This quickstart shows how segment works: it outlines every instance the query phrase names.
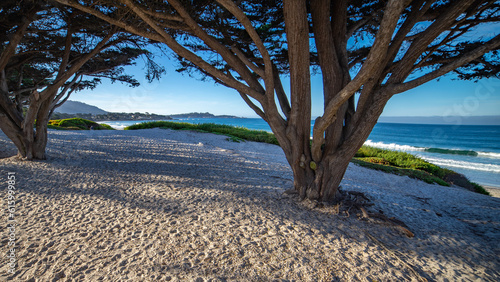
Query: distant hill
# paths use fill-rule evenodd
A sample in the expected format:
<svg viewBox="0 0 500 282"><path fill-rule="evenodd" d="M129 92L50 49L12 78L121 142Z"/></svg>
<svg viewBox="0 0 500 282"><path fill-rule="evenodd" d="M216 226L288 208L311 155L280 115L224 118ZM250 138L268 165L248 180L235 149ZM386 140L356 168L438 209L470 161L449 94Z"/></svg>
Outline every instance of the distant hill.
<svg viewBox="0 0 500 282"><path fill-rule="evenodd" d="M81 102L68 100L62 106L56 109L52 119L63 119L77 117L87 119L94 121L123 120L168 120L173 118L177 119L188 118L237 118L236 116L224 115L215 115L207 112L203 113L196 112L181 114L166 116L168 115L161 115L146 113L118 113L105 111L95 106Z"/></svg>
<svg viewBox="0 0 500 282"><path fill-rule="evenodd" d="M55 119L56 120L61 119L76 118L80 118L89 120L94 121L114 121L137 120L170 120L173 119L169 116L161 115L146 113L138 113L140 112L132 113L123 113L109 112L105 114L91 114L83 113L73 114L57 113L57 112L52 115L51 119Z"/></svg>
<svg viewBox="0 0 500 282"><path fill-rule="evenodd" d="M432 124L455 125L500 125L500 116L450 116L444 117L440 116L420 117L385 117L383 116L379 118L378 122L383 123L394 123L417 124Z"/></svg>
<svg viewBox="0 0 500 282"><path fill-rule="evenodd" d="M169 116L175 119L184 118L239 118L235 116L225 115L214 115L210 113L206 112L207 113L191 112L193 113L178 114L174 115L171 115Z"/></svg>
<svg viewBox="0 0 500 282"><path fill-rule="evenodd" d="M101 115L109 113L95 106L89 105L85 103L81 102L68 100L60 107L55 110L55 112L59 113L70 114L84 114Z"/></svg>
<svg viewBox="0 0 500 282"><path fill-rule="evenodd" d="M170 116L161 115L146 113L124 113L108 112L101 109L95 106L89 105L85 103L76 101L67 101L60 107L55 110L55 112L51 118L54 119L81 118L93 121L103 121L126 120L171 120Z"/></svg>

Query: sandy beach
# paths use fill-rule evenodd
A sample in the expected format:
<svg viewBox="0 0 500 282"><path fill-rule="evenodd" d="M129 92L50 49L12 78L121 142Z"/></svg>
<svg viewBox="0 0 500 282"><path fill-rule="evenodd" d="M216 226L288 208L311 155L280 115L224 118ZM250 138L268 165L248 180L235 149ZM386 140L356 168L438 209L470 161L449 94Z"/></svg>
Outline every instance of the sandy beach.
<svg viewBox="0 0 500 282"><path fill-rule="evenodd" d="M496 187L488 186L483 186L483 188L489 192L491 196L495 197L500 198L500 188Z"/></svg>
<svg viewBox="0 0 500 282"><path fill-rule="evenodd" d="M0 159L1 194L3 233L1 245L2 261L0 265L1 280L26 281L500 281L500 198L485 196L461 188L432 185L413 179L371 170L351 164L342 183L342 190L364 193L373 205L368 208L369 212L380 213L404 222L415 237L408 237L398 227L382 221L363 219L360 214L335 213L335 209L309 202L300 202L293 196L282 193L292 187L292 173L280 148L274 145L250 142L234 143L224 136L196 132L150 129L133 131L50 131L46 161L24 162L8 158ZM16 175L15 214L16 232L8 231L7 192L7 178L10 173ZM15 236L15 274L9 274L10 268L6 254L10 253L9 236ZM4 135L0 132L0 157L15 153L14 147Z"/></svg>

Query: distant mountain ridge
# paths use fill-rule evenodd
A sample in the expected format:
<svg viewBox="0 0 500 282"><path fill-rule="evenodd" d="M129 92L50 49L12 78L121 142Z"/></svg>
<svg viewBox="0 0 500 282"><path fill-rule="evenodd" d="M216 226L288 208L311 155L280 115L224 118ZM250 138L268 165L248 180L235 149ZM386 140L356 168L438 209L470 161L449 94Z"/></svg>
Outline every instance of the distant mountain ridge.
<svg viewBox="0 0 500 282"><path fill-rule="evenodd" d="M97 121L133 120L170 120L173 118L179 119L188 118L239 118L235 116L225 115L215 115L207 112L203 113L196 112L172 115L161 115L149 113L126 113L108 112L97 107L81 102L68 100L62 106L56 109L52 119L63 119L77 117Z"/></svg>
<svg viewBox="0 0 500 282"><path fill-rule="evenodd" d="M107 114L108 112L97 107L82 102L67 100L63 105L58 108L54 109L56 113L71 114L89 114L96 115Z"/></svg>

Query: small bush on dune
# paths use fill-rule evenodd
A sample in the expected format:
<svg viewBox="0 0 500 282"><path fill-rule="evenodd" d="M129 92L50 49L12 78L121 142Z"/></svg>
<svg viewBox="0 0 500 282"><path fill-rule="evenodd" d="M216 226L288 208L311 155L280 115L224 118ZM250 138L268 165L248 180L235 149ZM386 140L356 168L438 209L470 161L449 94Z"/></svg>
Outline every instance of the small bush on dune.
<svg viewBox="0 0 500 282"><path fill-rule="evenodd" d="M447 180L450 175L458 175L454 171L437 166L408 153L381 149L367 146L363 146L356 154L354 158L354 162L360 165L374 169L388 171L387 166L398 167L400 171L394 173L420 179L428 183L436 183L445 186L450 186L451 183L464 187L476 192L488 195L489 194L484 188L477 184L470 182L467 178L463 177L463 182L459 183Z"/></svg>
<svg viewBox="0 0 500 282"><path fill-rule="evenodd" d="M96 129L98 130L115 130L114 128L107 124L99 124L99 128Z"/></svg>
<svg viewBox="0 0 500 282"><path fill-rule="evenodd" d="M475 192L482 194L489 195L490 195L490 193L480 185L476 183L472 182L470 183L474 186Z"/></svg>
<svg viewBox="0 0 500 282"><path fill-rule="evenodd" d="M48 124L48 128L54 129L79 130L91 130L89 129L98 130L115 130L111 126L104 124L99 124L93 121L88 120L80 118L69 118L71 119L54 120L50 120Z"/></svg>
<svg viewBox="0 0 500 282"><path fill-rule="evenodd" d="M382 171L403 176L409 176L407 177L418 179L430 184L436 183L443 186L450 186L450 184L438 177L425 171L414 169L393 166L385 164L381 164L376 162L371 162L372 158L353 158L352 162L361 166L368 168Z"/></svg>
<svg viewBox="0 0 500 282"><path fill-rule="evenodd" d="M405 168L411 169L422 170L435 175L439 177L443 177L445 175L445 171L441 168L415 156L408 153L388 150L380 149L368 146L364 146L356 153L355 158L365 158L382 159L390 165Z"/></svg>

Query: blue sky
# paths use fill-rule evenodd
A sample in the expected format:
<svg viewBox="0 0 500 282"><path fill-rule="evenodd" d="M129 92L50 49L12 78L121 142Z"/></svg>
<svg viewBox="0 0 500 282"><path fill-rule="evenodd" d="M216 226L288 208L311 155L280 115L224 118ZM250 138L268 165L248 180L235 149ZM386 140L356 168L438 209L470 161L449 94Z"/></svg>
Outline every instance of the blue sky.
<svg viewBox="0 0 500 282"><path fill-rule="evenodd" d="M248 107L235 90L218 85L211 81L202 81L176 72L174 63L167 61L163 63L168 72L159 80L149 84L145 79L140 61L137 66L127 67L127 72L134 75L141 82L141 86L134 88L118 83L111 84L108 80L93 90L86 90L73 94L70 100L85 102L111 112L147 112L159 114L175 114L191 112L208 112L218 115L224 114L245 117L258 117L255 113ZM391 99L386 107L382 116L471 116L500 115L500 79L486 79L476 83L468 81L453 80L448 75L414 89L397 95ZM321 77L315 75L312 82L313 104L312 117L322 114L323 103ZM289 81L285 76L283 82L288 93Z"/></svg>

